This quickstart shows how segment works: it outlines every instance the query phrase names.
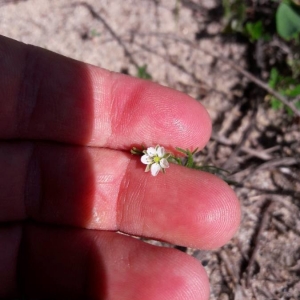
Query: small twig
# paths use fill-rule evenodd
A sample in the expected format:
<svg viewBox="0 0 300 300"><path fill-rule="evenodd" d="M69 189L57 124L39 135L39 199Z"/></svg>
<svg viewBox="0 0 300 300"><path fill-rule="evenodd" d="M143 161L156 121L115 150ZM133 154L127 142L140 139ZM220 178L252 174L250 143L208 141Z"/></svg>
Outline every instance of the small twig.
<svg viewBox="0 0 300 300"><path fill-rule="evenodd" d="M294 105L299 101L300 101L300 96L298 96L294 98L292 102Z"/></svg>
<svg viewBox="0 0 300 300"><path fill-rule="evenodd" d="M246 287L249 288L252 271L256 256L257 253L260 245L261 239L261 237L267 226L269 222L270 218L270 212L272 211L274 204L273 202L269 201L266 205L265 209L264 210L263 215L255 241L254 240L255 245L251 254L250 257L248 265L246 269Z"/></svg>
<svg viewBox="0 0 300 300"><path fill-rule="evenodd" d="M79 5L86 7L94 18L101 22L103 25L112 36L123 49L125 54L129 59L130 63L132 63L137 69L139 66L137 62L136 62L131 53L128 49L126 45L124 44L122 40L111 27L106 21L103 17L94 10L93 6L86 2L79 2L74 4Z"/></svg>
<svg viewBox="0 0 300 300"><path fill-rule="evenodd" d="M250 155L261 159L267 161L272 159L272 156L268 153L271 153L279 149L281 147L278 145L275 146L270 148L264 149L259 150L251 148L244 146L242 146L240 150ZM228 146L235 146L236 144L237 143L233 143L231 140L224 136L219 136L213 133L211 139L221 144Z"/></svg>
<svg viewBox="0 0 300 300"><path fill-rule="evenodd" d="M3 6L7 4L14 3L12 4L17 4L18 2L27 1L25 0L1 0L0 2L0 6Z"/></svg>
<svg viewBox="0 0 300 300"><path fill-rule="evenodd" d="M244 182L239 182L234 186L237 188L245 188L250 190L254 190L260 192L261 194L272 195L289 196L295 198L293 199L297 199L300 198L300 193L294 190L274 189L275 190L270 189L266 189L259 187L255 186L251 184L243 183L245 182L245 178L243 181ZM286 201L280 198L278 199L275 200L283 204L286 204Z"/></svg>
<svg viewBox="0 0 300 300"><path fill-rule="evenodd" d="M227 261L224 261L222 256L221 253L223 252L219 251L221 252L216 252L215 254L217 258L219 266L219 270L220 270L223 281L223 284L227 286L228 292L230 292L231 296L234 294L233 285L232 283L235 283L229 278L233 279L233 277L228 271Z"/></svg>
<svg viewBox="0 0 300 300"><path fill-rule="evenodd" d="M239 277L236 271L235 266L232 262L227 253L225 249L222 249L219 253L220 257L224 263L226 270L228 274L231 278L234 285L235 286L237 286L238 285Z"/></svg>
<svg viewBox="0 0 300 300"><path fill-rule="evenodd" d="M235 291L234 300L243 300L244 298L244 297L241 285L239 284L237 284L236 287Z"/></svg>
<svg viewBox="0 0 300 300"><path fill-rule="evenodd" d="M256 120L257 108L256 106L251 113L250 117L250 121L241 138L240 139L239 143L237 144L232 152L229 157L223 165L222 168L226 169L227 170L234 160L235 157L237 156L241 149L244 144L248 138L250 134L253 129Z"/></svg>
<svg viewBox="0 0 300 300"><path fill-rule="evenodd" d="M224 57L220 56L215 56L215 54L211 54L212 56L217 57L243 75L251 81L265 90L270 94L277 98L278 99L285 105L291 109L295 114L295 115L300 116L300 111L296 108L294 104L285 97L273 89L267 84L244 69L239 66L234 62Z"/></svg>
<svg viewBox="0 0 300 300"><path fill-rule="evenodd" d="M150 33L144 34L146 33L139 33L139 35L151 35L160 36L166 38L186 44L198 51L200 51L215 58L220 60L225 63L229 65L234 69L251 81L278 99L295 113L295 115L300 116L300 110L297 109L294 104L285 97L270 87L269 85L253 75L241 67L235 62L227 58L220 54L213 53L212 51L209 51L199 48L197 44L187 39L182 38L168 34Z"/></svg>
<svg viewBox="0 0 300 300"><path fill-rule="evenodd" d="M280 166L289 166L293 165L298 164L300 163L300 159L298 159L294 157L282 157L284 158L280 158L268 161L260 165L249 174L244 180L247 181L257 172L263 170Z"/></svg>

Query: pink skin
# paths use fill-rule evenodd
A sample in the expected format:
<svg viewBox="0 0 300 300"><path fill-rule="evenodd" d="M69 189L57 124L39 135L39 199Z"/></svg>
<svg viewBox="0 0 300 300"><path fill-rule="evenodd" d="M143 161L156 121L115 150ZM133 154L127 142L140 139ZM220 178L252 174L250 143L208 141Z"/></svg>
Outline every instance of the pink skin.
<svg viewBox="0 0 300 300"><path fill-rule="evenodd" d="M210 137L211 125L207 112L200 104L188 96L157 84L115 73L66 58L50 52L0 37L0 163L0 221L4 223L0 230L0 299L17 296L21 289L28 297L42 298L45 294L52 299L145 299L192 299L209 299L208 279L203 268L196 260L172 249L158 248L119 234L115 231L162 240L181 245L210 249L221 246L232 237L240 222L240 209L238 201L230 187L215 176L173 165L163 174L153 177L144 171L145 167L138 158L129 154L130 147L144 144L148 146L159 144L172 151L176 146L193 149L197 147L203 148Z"/></svg>

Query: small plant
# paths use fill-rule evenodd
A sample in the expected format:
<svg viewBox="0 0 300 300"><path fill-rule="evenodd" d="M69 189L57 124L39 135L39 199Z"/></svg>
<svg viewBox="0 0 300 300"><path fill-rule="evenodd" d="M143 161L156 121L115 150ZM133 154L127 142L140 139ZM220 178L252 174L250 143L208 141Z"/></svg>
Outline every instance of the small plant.
<svg viewBox="0 0 300 300"><path fill-rule="evenodd" d="M225 181L230 184L236 184L236 182L228 180L223 175L230 173L223 169L214 166L208 165L200 165L194 160L194 156L198 150L198 148L192 151L188 149L185 150L178 147L174 148L180 153L184 155L180 156L177 156L169 152L166 152L165 148L158 145L155 147L151 147L139 149L134 146L131 150L131 154L141 156L141 162L146 165L145 172L150 172L152 176L157 176L159 172L165 173L165 169L169 168L169 163L171 163L183 166L189 168L203 171L218 175Z"/></svg>
<svg viewBox="0 0 300 300"><path fill-rule="evenodd" d="M151 80L152 78L152 77L147 71L147 66L146 64L137 68L137 75L136 75L137 77L142 79Z"/></svg>
<svg viewBox="0 0 300 300"><path fill-rule="evenodd" d="M91 29L90 32L90 36L92 37L96 37L101 36L101 33L99 32L95 29Z"/></svg>
<svg viewBox="0 0 300 300"><path fill-rule="evenodd" d="M224 31L228 33L237 32L246 36L251 43L255 43L258 41L265 41L264 45L277 35L284 40L279 42L284 44L285 49L289 49L284 53L288 53L285 61L281 60L278 65L275 59L271 69L268 83L269 87L276 91L289 100L295 99L293 103L297 109L300 109L300 59L299 55L300 33L300 0L287 0L277 1L270 6L274 7L274 12L268 15L269 19L264 19L259 10L253 12L253 7L247 7L245 1L237 0L223 0L223 5L224 13L223 18L225 22L225 27ZM274 110L284 109L289 115L293 115L292 109L284 104L274 96L268 95L271 106ZM273 19L276 26L273 31L271 25ZM273 47L272 54L275 48L271 45L267 45L269 49ZM252 14L247 14L247 11L252 11Z"/></svg>
<svg viewBox="0 0 300 300"><path fill-rule="evenodd" d="M257 41L260 39L264 39L262 40L266 41L270 40L270 35L267 33L266 33L265 29L261 20L254 22L248 22L245 24L245 28L244 33L248 36L249 36L250 41L253 42Z"/></svg>
<svg viewBox="0 0 300 300"><path fill-rule="evenodd" d="M270 73L270 77L268 83L271 88L278 91L281 94L289 98L294 98L300 96L300 83L296 79L291 76L284 76L280 74L278 70L274 67L273 66ZM294 115L291 109L283 104L280 100L273 96L270 96L271 106L274 110L282 109L280 108L285 108L286 112L290 115ZM300 110L300 99L295 103L295 107Z"/></svg>
<svg viewBox="0 0 300 300"><path fill-rule="evenodd" d="M224 11L223 15L223 19L225 23L225 32L238 32L248 36L251 41L256 41L262 38L265 39L270 39L270 35L265 31L262 20L252 22L248 20L247 11L247 7L245 1L237 0L223 0L222 2ZM299 43L300 25L300 1L284 0L278 5L275 15L276 21L276 30L278 35L285 40L289 41L293 39Z"/></svg>

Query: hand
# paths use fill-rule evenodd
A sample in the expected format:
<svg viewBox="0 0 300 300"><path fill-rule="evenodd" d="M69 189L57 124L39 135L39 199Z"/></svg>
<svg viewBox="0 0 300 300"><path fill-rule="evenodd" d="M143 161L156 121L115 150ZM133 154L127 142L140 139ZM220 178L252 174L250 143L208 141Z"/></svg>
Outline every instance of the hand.
<svg viewBox="0 0 300 300"><path fill-rule="evenodd" d="M210 137L211 127L209 116L203 107L189 96L154 83L115 73L79 62L36 47L25 45L4 37L0 38L0 191L0 299L23 295L31 299L110 299L114 300L205 299L209 298L209 284L204 270L197 260L176 250L156 247L115 231L161 240L181 245L208 249L221 246L232 237L237 228L240 218L240 208L236 197L229 186L213 175L172 164L167 172L154 177L144 171L144 167L139 158L130 154L131 146L153 146L159 144L171 150L176 146L193 150L197 147L204 147Z"/></svg>

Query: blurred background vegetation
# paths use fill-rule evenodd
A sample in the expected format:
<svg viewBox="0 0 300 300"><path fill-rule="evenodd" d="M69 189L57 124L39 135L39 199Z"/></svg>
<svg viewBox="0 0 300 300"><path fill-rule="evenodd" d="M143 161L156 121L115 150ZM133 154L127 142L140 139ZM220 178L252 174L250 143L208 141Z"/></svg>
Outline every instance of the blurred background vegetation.
<svg viewBox="0 0 300 300"><path fill-rule="evenodd" d="M300 50L300 1L296 0L272 1L253 1L231 0L222 0L224 12L223 18L224 22L224 33L229 34L235 34L237 38L247 43L250 43L249 47L254 49L256 64L256 70L253 70L257 76L266 79L268 76L268 83L270 87L289 99L294 99L293 103L296 109L300 110ZM278 109L283 108L284 104L274 96L270 96L271 105L273 109ZM293 115L293 111L285 105L286 113Z"/></svg>

